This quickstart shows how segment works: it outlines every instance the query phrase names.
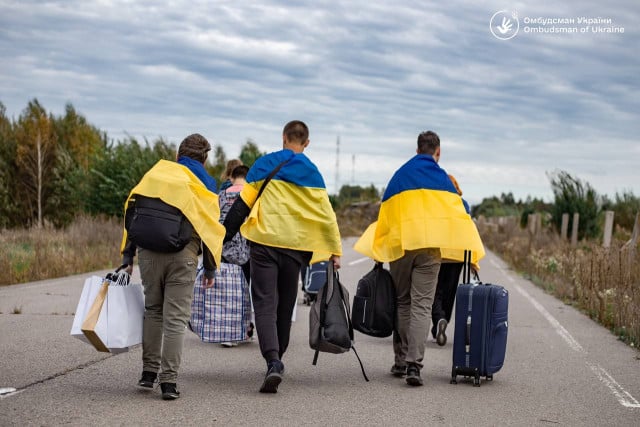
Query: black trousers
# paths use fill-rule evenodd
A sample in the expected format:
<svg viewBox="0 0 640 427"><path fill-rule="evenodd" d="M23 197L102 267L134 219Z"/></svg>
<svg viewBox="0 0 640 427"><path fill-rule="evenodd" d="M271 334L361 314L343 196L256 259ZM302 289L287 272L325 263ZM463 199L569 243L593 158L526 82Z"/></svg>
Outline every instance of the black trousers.
<svg viewBox="0 0 640 427"><path fill-rule="evenodd" d="M306 253L280 249L252 243L250 261L251 289L255 314L255 324L258 336L261 353L267 362L273 359L281 359L287 349L290 337L291 321L298 291L298 282L300 275L300 270L304 260L308 261Z"/></svg>
<svg viewBox="0 0 640 427"><path fill-rule="evenodd" d="M444 319L450 322L451 318L461 271L463 267L463 263L459 262L443 262L440 267L437 286L432 309L432 324L431 333L435 337L437 324L440 319Z"/></svg>

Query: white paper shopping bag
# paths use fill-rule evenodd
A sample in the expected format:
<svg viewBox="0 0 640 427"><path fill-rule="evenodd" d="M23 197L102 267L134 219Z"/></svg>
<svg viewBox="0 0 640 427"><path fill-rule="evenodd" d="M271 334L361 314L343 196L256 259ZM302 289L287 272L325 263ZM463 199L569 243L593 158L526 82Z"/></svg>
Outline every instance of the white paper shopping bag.
<svg viewBox="0 0 640 427"><path fill-rule="evenodd" d="M141 284L130 284L128 275L122 273L118 275L108 275L106 279L94 276L86 280L76 312L72 326L71 335L93 345L98 351L116 353L126 351L132 346L142 342L142 327L144 315L144 294Z"/></svg>
<svg viewBox="0 0 640 427"><path fill-rule="evenodd" d="M106 315L107 321L106 346L113 352L127 351L129 347L142 343L143 322L144 316L144 296L143 289L141 284L129 284L121 286L110 284L106 300Z"/></svg>
<svg viewBox="0 0 640 427"><path fill-rule="evenodd" d="M76 309L70 334L75 337L89 344L89 341L81 329L82 324L84 321L100 290L105 278L93 275L85 280L79 301Z"/></svg>

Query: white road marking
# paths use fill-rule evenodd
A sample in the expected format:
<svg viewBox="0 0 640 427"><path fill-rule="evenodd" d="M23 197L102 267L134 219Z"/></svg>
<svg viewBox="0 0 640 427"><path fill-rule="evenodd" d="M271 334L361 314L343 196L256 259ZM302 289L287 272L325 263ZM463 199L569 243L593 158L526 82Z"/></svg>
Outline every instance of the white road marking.
<svg viewBox="0 0 640 427"><path fill-rule="evenodd" d="M366 257L364 257L350 262L349 261L348 266L352 266L370 260L370 258Z"/></svg>
<svg viewBox="0 0 640 427"><path fill-rule="evenodd" d="M23 390L17 390L16 388L10 387L2 387L4 388L0 388L0 399L14 395L21 392Z"/></svg>
<svg viewBox="0 0 640 427"><path fill-rule="evenodd" d="M518 285L512 277L503 270L505 269L492 258L489 260L495 267L502 271L505 277L512 283L513 287L529 301L546 319L572 350L587 356L587 352L573 336L562 326L558 320L554 317L534 298ZM598 379L608 387L614 396L622 406L632 408L640 408L640 403L629 393L601 366L586 360L585 363L594 373Z"/></svg>
<svg viewBox="0 0 640 427"><path fill-rule="evenodd" d="M609 388L621 405L631 408L640 408L640 403L617 382L607 371L598 364L593 364L588 361L586 363L600 380L602 382Z"/></svg>

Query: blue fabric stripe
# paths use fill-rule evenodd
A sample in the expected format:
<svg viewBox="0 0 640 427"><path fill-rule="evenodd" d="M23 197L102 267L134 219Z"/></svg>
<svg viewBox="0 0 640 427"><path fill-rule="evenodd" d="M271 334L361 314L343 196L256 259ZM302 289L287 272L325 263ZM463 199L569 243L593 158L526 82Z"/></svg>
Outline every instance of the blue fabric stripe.
<svg viewBox="0 0 640 427"><path fill-rule="evenodd" d="M194 175L196 175L209 191L216 193L217 191L217 184L215 179L209 175L203 165L199 162L190 158L185 156L178 157L177 163L187 167Z"/></svg>
<svg viewBox="0 0 640 427"><path fill-rule="evenodd" d="M249 296L249 289L240 266L222 263L215 277L216 287L205 289L202 285L203 268L199 266L194 287L194 291L191 309L190 323L194 331L203 341L216 343L232 341L242 341L246 339L251 317L251 306Z"/></svg>
<svg viewBox="0 0 640 427"><path fill-rule="evenodd" d="M285 160L289 160L278 172L273 179L280 180L304 187L321 188L326 188L324 181L316 166L302 153L297 154L292 151L287 149L271 153L258 159L250 169L246 178L248 183L254 183L265 179L273 170L279 164Z"/></svg>
<svg viewBox="0 0 640 427"><path fill-rule="evenodd" d="M398 169L390 181L381 201L383 202L404 191L421 189L446 191L458 194L457 191L447 174L430 155L417 154Z"/></svg>

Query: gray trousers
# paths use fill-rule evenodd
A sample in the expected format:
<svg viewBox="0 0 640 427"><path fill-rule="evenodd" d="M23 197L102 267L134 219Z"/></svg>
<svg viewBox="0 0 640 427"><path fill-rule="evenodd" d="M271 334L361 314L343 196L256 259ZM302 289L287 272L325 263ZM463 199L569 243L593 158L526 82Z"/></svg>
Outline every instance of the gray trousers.
<svg viewBox="0 0 640 427"><path fill-rule="evenodd" d="M175 253L159 253L139 248L139 265L145 297L145 312L143 326L143 370L159 373L159 382L176 383L178 370L180 366L185 329L190 317L191 305L198 261L197 256L199 241L194 239L182 251Z"/></svg>
<svg viewBox="0 0 640 427"><path fill-rule="evenodd" d="M397 300L397 330L394 334L394 344L395 364L399 366L405 366L409 363L415 364L422 368L425 349L431 318L431 311L437 284L438 274L441 261L440 252L438 248L425 249L406 251L403 257L390 263L390 271L396 288Z"/></svg>

